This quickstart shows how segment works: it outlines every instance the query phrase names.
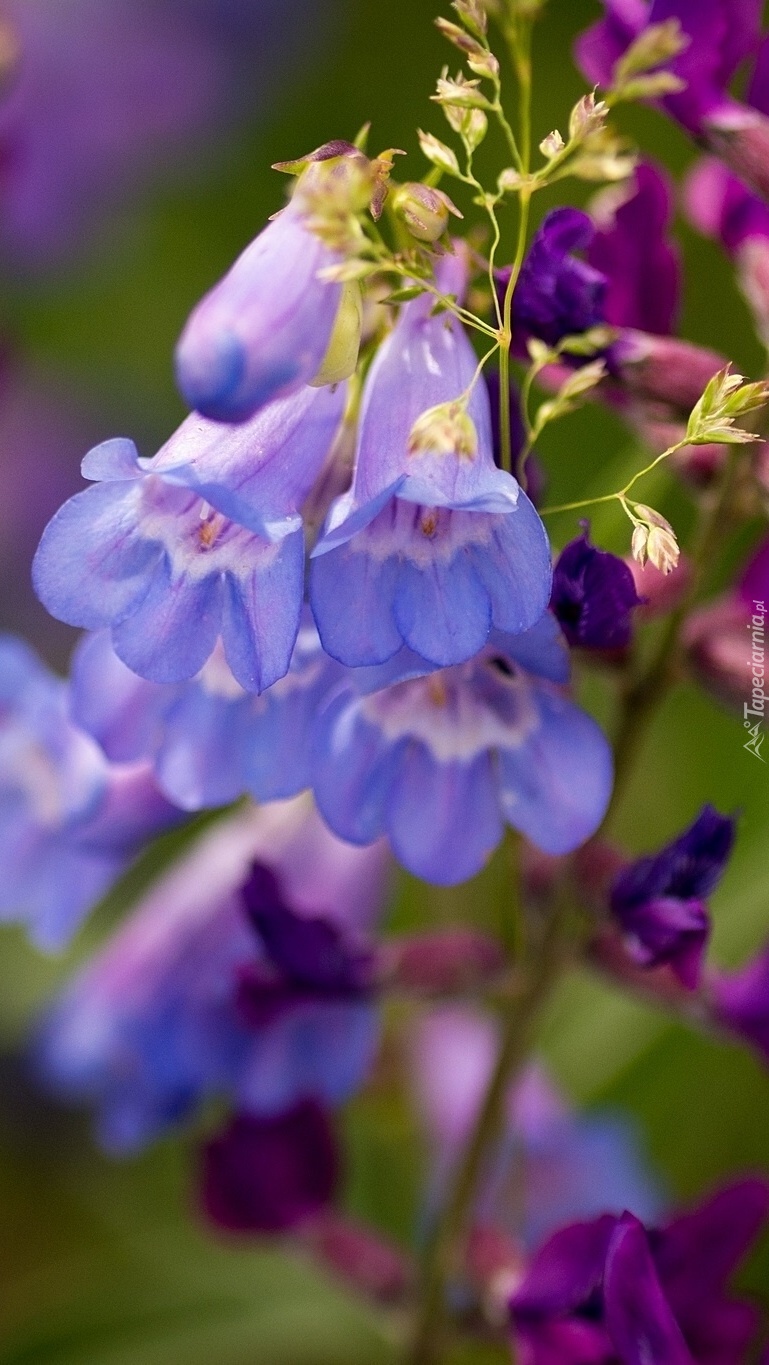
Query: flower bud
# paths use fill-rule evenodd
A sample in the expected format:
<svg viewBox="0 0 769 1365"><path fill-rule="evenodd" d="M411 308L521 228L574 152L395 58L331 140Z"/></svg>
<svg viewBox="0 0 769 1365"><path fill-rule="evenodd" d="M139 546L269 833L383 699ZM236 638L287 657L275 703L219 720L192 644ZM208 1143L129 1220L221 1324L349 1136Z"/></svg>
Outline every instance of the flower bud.
<svg viewBox="0 0 769 1365"><path fill-rule="evenodd" d="M413 1268L406 1254L389 1242L373 1229L349 1219L331 1210L325 1210L303 1228L302 1234L305 1244L326 1268L358 1292L381 1303L392 1303L402 1298L407 1292L413 1280Z"/></svg>
<svg viewBox="0 0 769 1365"><path fill-rule="evenodd" d="M672 527L669 522L653 509L641 504L635 504L635 514L640 520L635 526L632 537L632 555L643 567L648 559L652 565L666 575L676 568L680 555L680 550Z"/></svg>
<svg viewBox="0 0 769 1365"><path fill-rule="evenodd" d="M338 383L350 377L356 369L360 344L363 313L363 302L360 286L357 281L347 281L342 288L342 293L327 350L320 367L310 384L314 387Z"/></svg>
<svg viewBox="0 0 769 1365"><path fill-rule="evenodd" d="M687 416L699 400L708 383L727 363L724 358L714 352L677 338L653 335L628 328L623 334L623 347L619 365L621 379L628 389L640 397L665 403Z"/></svg>
<svg viewBox="0 0 769 1365"><path fill-rule="evenodd" d="M420 183L407 183L399 187L393 196L392 205L396 214L406 225L411 235L421 242L436 242L446 230L451 209L448 197L440 191Z"/></svg>
<svg viewBox="0 0 769 1365"><path fill-rule="evenodd" d="M765 237L751 236L742 243L737 254L737 272L741 290L753 314L759 335L764 344L769 347L769 240Z"/></svg>
<svg viewBox="0 0 769 1365"><path fill-rule="evenodd" d="M742 716L744 705L751 695L752 679L750 673L750 637L747 633L749 618L746 606L736 597L730 596L704 606L693 612L686 622L683 639L687 664L690 672L702 688L724 706Z"/></svg>
<svg viewBox="0 0 769 1365"><path fill-rule="evenodd" d="M633 576L636 591L642 602L639 610L647 619L663 615L676 609L684 599L692 581L692 570L690 562L682 557L676 567L668 574L663 573L650 561L643 565L629 556L625 561Z"/></svg>
<svg viewBox="0 0 769 1365"><path fill-rule="evenodd" d="M705 121L703 130L708 145L729 167L738 177L749 185L764 199L769 199L769 120L756 110L742 106L732 107Z"/></svg>
<svg viewBox="0 0 769 1365"><path fill-rule="evenodd" d="M458 928L439 932L411 935L389 942L382 954L385 974L396 987L434 994L453 993L483 985L504 967L505 957L501 944L492 937L474 930Z"/></svg>
<svg viewBox="0 0 769 1365"><path fill-rule="evenodd" d="M422 413L414 423L409 436L408 452L412 457L429 453L440 455L454 455L461 458L474 459L478 446L477 432L473 421L461 399L436 405Z"/></svg>

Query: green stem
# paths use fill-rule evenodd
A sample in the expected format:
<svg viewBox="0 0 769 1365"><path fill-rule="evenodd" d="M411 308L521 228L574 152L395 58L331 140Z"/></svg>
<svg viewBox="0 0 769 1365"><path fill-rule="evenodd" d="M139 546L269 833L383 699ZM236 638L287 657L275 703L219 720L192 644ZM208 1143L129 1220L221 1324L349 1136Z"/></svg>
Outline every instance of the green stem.
<svg viewBox="0 0 769 1365"><path fill-rule="evenodd" d="M509 1087L526 1059L534 1021L558 978L564 959L564 937L562 933L562 908L556 905L552 913L527 979L505 1018L496 1066L452 1186L437 1225L424 1263L421 1307L410 1358L411 1365L438 1365L442 1357L446 1330L446 1286L457 1267L457 1257L486 1161L503 1128L505 1102Z"/></svg>
<svg viewBox="0 0 769 1365"><path fill-rule="evenodd" d="M512 341L512 312L513 296L523 263L527 242L530 202L530 190L524 186L520 195L520 211L516 252L505 294L500 341L500 409L501 463L504 470L509 473L513 473L510 408L509 375L510 353Z"/></svg>

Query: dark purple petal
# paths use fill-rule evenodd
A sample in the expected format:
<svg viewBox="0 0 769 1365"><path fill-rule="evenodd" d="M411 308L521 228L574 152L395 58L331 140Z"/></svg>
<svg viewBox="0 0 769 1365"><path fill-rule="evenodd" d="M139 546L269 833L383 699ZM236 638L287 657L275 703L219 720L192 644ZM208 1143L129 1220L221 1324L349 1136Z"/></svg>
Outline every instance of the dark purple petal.
<svg viewBox="0 0 769 1365"><path fill-rule="evenodd" d="M608 1249L604 1283L604 1307L607 1329L623 1365L694 1365L693 1359L659 1282L645 1228L632 1214L625 1214L617 1225Z"/></svg>
<svg viewBox="0 0 769 1365"><path fill-rule="evenodd" d="M659 1234L654 1253L661 1281L678 1317L684 1322L692 1319L723 1291L725 1284L746 1254L769 1216L769 1184L763 1179L747 1179L717 1192L700 1207L675 1219Z"/></svg>
<svg viewBox="0 0 769 1365"><path fill-rule="evenodd" d="M588 80L595 84L607 86L611 83L614 66L646 24L648 16L648 6L645 0L604 0L605 16L578 38L575 48L576 62Z"/></svg>
<svg viewBox="0 0 769 1365"><path fill-rule="evenodd" d="M629 644L631 637L631 611L642 602L636 592L632 573L623 560L590 545L586 534L568 545L562 552L555 567L550 605L570 645L594 649L622 648Z"/></svg>
<svg viewBox="0 0 769 1365"><path fill-rule="evenodd" d="M656 166L648 162L640 162L634 173L634 190L615 208L608 221L601 225L588 251L589 264L604 275L608 283L603 308L604 320L613 327L630 327L653 333L668 334L675 330L680 294L680 257L677 249L668 237L672 213L672 197L667 178Z"/></svg>
<svg viewBox="0 0 769 1365"><path fill-rule="evenodd" d="M765 948L756 958L735 973L719 973L711 983L714 1015L719 1022L758 1048L765 1060L769 1063L769 948Z"/></svg>
<svg viewBox="0 0 769 1365"><path fill-rule="evenodd" d="M612 889L612 910L619 915L626 908L660 897L688 900L704 898L710 894L721 877L730 856L735 836L735 821L718 813L713 807L706 805L690 828L655 855L637 860L620 874Z"/></svg>
<svg viewBox="0 0 769 1365"><path fill-rule="evenodd" d="M647 967L669 964L683 985L693 990L699 984L703 962L711 927L707 907L698 900L682 900L662 897L627 908L618 916L623 929L630 941L629 948L631 955L638 964Z"/></svg>
<svg viewBox="0 0 769 1365"><path fill-rule="evenodd" d="M611 1343L602 1325L577 1318L553 1322L525 1321L516 1334L519 1350L515 1358L525 1365L616 1365L616 1357Z"/></svg>
<svg viewBox="0 0 769 1365"><path fill-rule="evenodd" d="M523 1282L511 1300L511 1308L516 1316L521 1318L568 1314L585 1305L601 1287L607 1251L618 1219L611 1215L605 1215L591 1222L576 1223L555 1233L535 1255Z"/></svg>
<svg viewBox="0 0 769 1365"><path fill-rule="evenodd" d="M589 249L596 229L588 215L572 208L561 208L550 213L535 234L516 286L513 301L513 327L517 343L523 343L527 337L533 336L552 346L557 345L564 337L584 332L604 321L606 277L573 253ZM498 290L503 296L509 277L509 269L498 271Z"/></svg>
<svg viewBox="0 0 769 1365"><path fill-rule="evenodd" d="M303 1101L287 1112L271 1119L242 1114L233 1118L224 1130L205 1145L202 1155L202 1201L205 1212L215 1224L230 1231L275 1233L291 1229L322 1209L331 1200L338 1181L339 1165L333 1132L325 1111L313 1101Z"/></svg>
<svg viewBox="0 0 769 1365"><path fill-rule="evenodd" d="M323 917L309 917L295 913L286 903L277 876L266 866L257 862L241 892L249 918L259 934L271 962L286 976L290 985L308 990L347 995L364 991L370 980L371 957L346 942L339 928Z"/></svg>

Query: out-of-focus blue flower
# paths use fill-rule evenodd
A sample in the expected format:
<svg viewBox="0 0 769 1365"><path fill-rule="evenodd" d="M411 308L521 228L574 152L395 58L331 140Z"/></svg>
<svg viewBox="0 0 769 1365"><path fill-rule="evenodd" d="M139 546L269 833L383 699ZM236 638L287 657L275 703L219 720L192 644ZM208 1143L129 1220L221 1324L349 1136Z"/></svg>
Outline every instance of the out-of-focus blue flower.
<svg viewBox="0 0 769 1365"><path fill-rule="evenodd" d="M82 474L96 483L64 504L45 531L33 567L36 591L46 607L63 621L95 631L110 626L115 652L131 670L156 683L180 682L198 675L221 637L228 665L242 688L258 692L286 674L299 625L304 579L304 538L299 510L323 464L342 413L343 388L303 391L264 409L249 425L233 429L191 415L153 460L140 460L132 441L108 441L85 456Z"/></svg>
<svg viewBox="0 0 769 1365"><path fill-rule="evenodd" d="M364 844L386 833L400 862L416 875L436 884L455 884L478 873L499 841L507 822L545 851L558 855L572 850L594 833L605 812L612 786L611 750L599 726L557 686L568 677L568 660L553 618L547 615L530 631L517 636L496 635L473 661L422 677L427 667L396 658L402 682L394 669L388 688L372 669L370 684L356 683L356 672L333 690L318 720L314 745L313 786L323 816L340 837ZM383 689L362 696L365 685Z"/></svg>
<svg viewBox="0 0 769 1365"><path fill-rule="evenodd" d="M114 652L108 631L83 638L72 664L71 699L73 719L99 742L110 760L118 762L143 758L151 761L159 788L182 809L193 810L227 804L248 793L261 802L294 796L310 785L310 739L315 713L341 669L321 651L314 625L308 620L300 629L287 675L258 696L244 691L232 675L219 644L196 678L174 686L150 682L129 671Z"/></svg>
<svg viewBox="0 0 769 1365"><path fill-rule="evenodd" d="M70 723L66 683L49 673L26 644L7 636L0 638L0 863L4 869L0 889L0 919L24 921L38 946L56 950L66 942L86 913L127 866L148 839L173 823L179 815L158 791L148 764L109 765L93 740Z"/></svg>
<svg viewBox="0 0 769 1365"><path fill-rule="evenodd" d="M630 45L648 26L677 18L688 41L683 51L665 66L684 81L685 88L664 98L661 102L667 111L696 137L708 122L736 116L743 108L728 95L728 87L739 64L757 47L762 13L762 0L650 0L603 0L606 16L579 38L576 49L578 63L589 81L605 86L611 85L613 67Z"/></svg>
<svg viewBox="0 0 769 1365"><path fill-rule="evenodd" d="M698 985L710 928L706 899L716 886L726 866L734 843L735 821L721 815L710 806L705 806L692 825L657 854L639 859L624 869L614 881L610 896L611 911L621 926L634 959L642 966L654 966L667 963L686 987L693 989Z"/></svg>
<svg viewBox="0 0 769 1365"><path fill-rule="evenodd" d="M537 338L550 346L555 346L566 337L585 332L605 321L604 303L608 283L603 273L575 254L590 247L597 230L588 214L568 207L557 209L548 214L533 238L514 291L513 302L513 324L517 342L524 344L528 337ZM510 275L510 268L498 271L498 290L504 297Z"/></svg>
<svg viewBox="0 0 769 1365"><path fill-rule="evenodd" d="M646 1221L657 1218L662 1210L659 1190L642 1158L633 1125L617 1114L580 1115L573 1114L539 1066L532 1064L507 1094L503 1132L476 1201L474 1220L498 1227L530 1251L565 1222L628 1209ZM456 1162L460 1158L487 1089L498 1048L498 1031L490 1015L452 1004L433 1011L423 1019L413 1039L413 1090L430 1142L432 1196L438 1205Z"/></svg>
<svg viewBox="0 0 769 1365"><path fill-rule="evenodd" d="M572 1224L555 1233L536 1253L523 1281L510 1300L516 1345L528 1365L645 1365L724 1365L745 1360L759 1324L758 1309L731 1294L727 1283L765 1223L769 1209L769 1187L761 1180L746 1180L717 1193L698 1208L658 1228L648 1228L630 1212Z"/></svg>
<svg viewBox="0 0 769 1365"><path fill-rule="evenodd" d="M493 626L515 634L534 624L546 608L551 578L550 550L542 521L513 478L493 464L488 395L482 383L473 384L478 360L459 322L447 313L432 316L433 297L425 295L407 304L394 330L379 351L368 376L362 402L358 448L352 488L335 502L315 551L310 580L311 603L324 647L332 656L352 667L385 662L405 644L438 667L470 658L484 645ZM465 417L473 424L465 446L458 437L442 447L440 433L425 432L424 445L414 446L412 431L421 415L459 400L473 386L465 412L453 414L464 431ZM461 277L461 263L448 256L444 273ZM447 278L441 286L456 294L462 285Z"/></svg>
<svg viewBox="0 0 769 1365"><path fill-rule="evenodd" d="M333 1131L326 1111L314 1100L303 1100L284 1113L267 1117L238 1113L222 1130L205 1144L202 1156L202 1203L207 1216L220 1227L232 1232L277 1233L295 1229L325 1208L332 1198L339 1180L339 1160Z"/></svg>
<svg viewBox="0 0 769 1365"><path fill-rule="evenodd" d="M555 566L550 607L570 645L599 650L625 648L630 642L632 630L631 612L641 601L636 592L632 573L623 560L607 552L596 549L585 534L566 546L560 555Z"/></svg>
<svg viewBox="0 0 769 1365"><path fill-rule="evenodd" d="M341 253L327 245L312 223L318 196L343 194L348 162L361 156L350 145L348 153L326 157L322 148L300 177L288 206L254 239L223 278L193 310L176 348L176 370L179 387L187 402L208 418L230 422L244 422L263 406L317 380L345 296L342 284L324 278L323 272L341 261ZM351 349L352 368L357 356L357 343ZM327 144L332 151L348 144ZM351 318L359 333L360 319Z"/></svg>
<svg viewBox="0 0 769 1365"><path fill-rule="evenodd" d="M0 241L4 254L30 268L54 262L90 235L111 205L129 202L150 174L199 163L201 145L243 109L264 111L271 88L289 55L293 66L313 24L313 8L303 0L284 0L278 21L263 0L132 0L69 0L66 5L45 0L10 0L3 13L18 46L18 56L0 103Z"/></svg>
<svg viewBox="0 0 769 1365"><path fill-rule="evenodd" d="M250 920L242 892L257 862L276 877L288 913L307 918L311 937L318 917L357 944L372 928L383 898L386 851L381 844L361 851L334 839L304 800L235 814L203 837L171 873L157 883L137 910L72 984L50 1013L40 1044L41 1066L50 1083L64 1095L96 1106L101 1144L116 1152L135 1149L190 1113L209 1095L226 1095L240 1113L277 1115L305 1097L340 1103L363 1081L378 1037L376 1008L365 996L344 997L297 987ZM271 1008L255 1019L256 970ZM249 998L247 1010L241 995L245 981Z"/></svg>
<svg viewBox="0 0 769 1365"><path fill-rule="evenodd" d="M607 281L601 309L603 321L612 327L637 329L651 334L666 335L675 331L679 311L681 288L681 256L669 233L673 214L673 199L667 175L652 161L640 160L627 187L610 189L597 197L590 209L598 229L588 245L587 260Z"/></svg>

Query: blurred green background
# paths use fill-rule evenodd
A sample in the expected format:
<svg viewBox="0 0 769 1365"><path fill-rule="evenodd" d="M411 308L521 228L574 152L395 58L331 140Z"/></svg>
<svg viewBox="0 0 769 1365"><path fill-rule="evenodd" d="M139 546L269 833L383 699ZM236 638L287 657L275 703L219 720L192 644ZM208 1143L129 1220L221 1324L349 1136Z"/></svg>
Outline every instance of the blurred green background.
<svg viewBox="0 0 769 1365"><path fill-rule="evenodd" d="M116 916L114 903L97 916L64 960L43 960L15 930L2 930L0 979L0 1365L340 1365L398 1360L397 1347L377 1318L294 1257L215 1239L203 1230L193 1208L189 1139L164 1142L139 1160L116 1164L97 1154L84 1121L49 1104L30 1088L23 1054L30 1024L43 1001ZM156 187L109 223L76 262L32 279L5 273L2 320L30 369L75 407L94 439L130 434L151 455L184 413L172 380L172 347L190 307L280 204L284 184L269 165L372 123L371 147L403 147L414 179L424 173L414 131L417 124L445 137L442 115L427 99L449 51L432 26L437 0L328 0L318 51L286 65L267 117L208 147L184 182ZM630 1003L585 975L568 980L543 1023L540 1045L564 1091L577 1103L624 1106L638 1118L652 1157L674 1197L689 1198L738 1169L769 1169L769 1079L748 1054L692 1036L660 1015ZM684 826L706 800L741 814L738 850L714 902L717 957L735 963L761 942L769 929L768 770L743 750L741 724L689 689L672 696L654 728L621 816L619 832L633 850L649 849ZM350 1207L406 1242L411 1235L418 1189L420 1145L388 1071L347 1117ZM746 311L721 252L679 223L676 231L686 254L685 335L722 351L755 378L764 362ZM554 495L578 497L586 487L616 487L612 465L629 459L629 438L614 418L591 407L553 430L542 450ZM567 120L569 108L584 88L570 61L572 38L598 11L594 0L551 0L535 41L536 132L541 136ZM642 146L679 175L695 153L680 133L651 110L629 110L621 121ZM0 601L3 627L36 632L51 658L62 660L66 637L46 634L41 615L7 590ZM407 885L394 914L399 927L441 913L440 896ZM662 483L655 505L684 514L685 499ZM769 1284L769 1256L756 1258L748 1279L756 1291ZM478 166L502 165L501 148L490 139ZM564 519L555 532L560 544L574 532L575 522ZM567 182L563 192L583 203L583 188ZM5 462L19 458L10 446L0 452ZM35 470L30 470L29 499L35 499Z"/></svg>

